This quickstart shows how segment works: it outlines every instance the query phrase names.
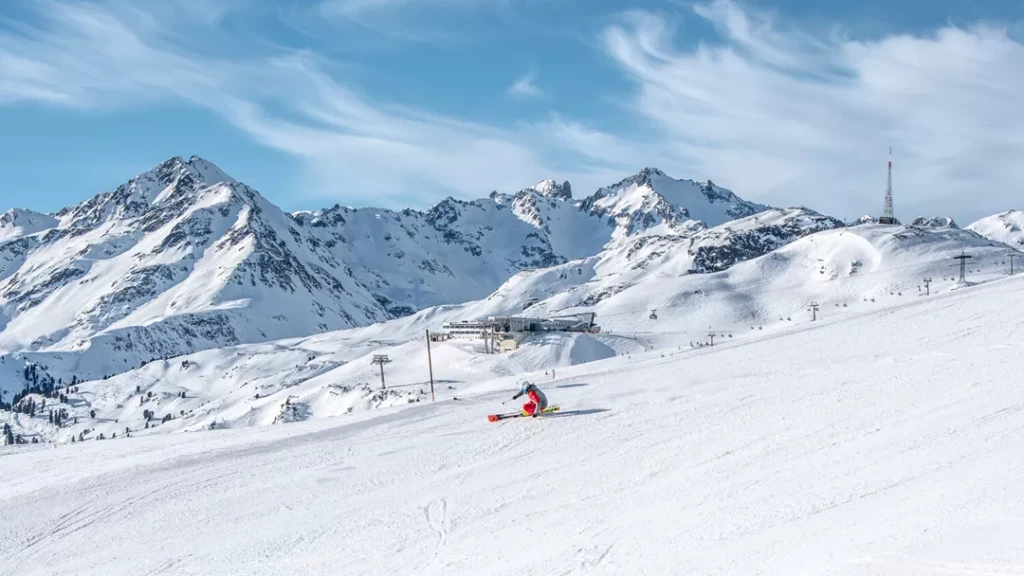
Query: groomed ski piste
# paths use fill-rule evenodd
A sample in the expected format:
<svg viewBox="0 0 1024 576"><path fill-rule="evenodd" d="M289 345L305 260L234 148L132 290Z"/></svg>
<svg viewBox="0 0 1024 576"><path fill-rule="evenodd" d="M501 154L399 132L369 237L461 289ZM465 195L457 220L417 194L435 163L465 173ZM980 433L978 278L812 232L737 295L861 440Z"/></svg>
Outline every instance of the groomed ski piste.
<svg viewBox="0 0 1024 576"><path fill-rule="evenodd" d="M14 447L0 459L0 574L20 576L62 574L115 576L146 574L219 575L635 575L698 574L1003 575L1024 573L1024 397L1020 366L1024 334L1024 279L1015 277L911 299L872 312L831 317L697 350L643 350L558 370L555 379L536 380L561 411L553 415L489 423L485 415L513 408L514 376L463 388L458 399L413 403L281 426L148 435L123 441Z"/></svg>

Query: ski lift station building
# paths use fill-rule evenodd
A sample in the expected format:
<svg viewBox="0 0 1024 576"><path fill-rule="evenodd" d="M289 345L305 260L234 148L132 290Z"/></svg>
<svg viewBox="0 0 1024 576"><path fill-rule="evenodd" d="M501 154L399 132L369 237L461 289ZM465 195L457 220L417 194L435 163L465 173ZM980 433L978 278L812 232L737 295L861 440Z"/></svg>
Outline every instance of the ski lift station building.
<svg viewBox="0 0 1024 576"><path fill-rule="evenodd" d="M537 318L513 316L495 316L482 320L447 322L441 326L452 338L475 339L501 334L522 334L550 332L578 332L595 333L601 330L594 322L597 314L591 313L584 313L575 315L547 318Z"/></svg>

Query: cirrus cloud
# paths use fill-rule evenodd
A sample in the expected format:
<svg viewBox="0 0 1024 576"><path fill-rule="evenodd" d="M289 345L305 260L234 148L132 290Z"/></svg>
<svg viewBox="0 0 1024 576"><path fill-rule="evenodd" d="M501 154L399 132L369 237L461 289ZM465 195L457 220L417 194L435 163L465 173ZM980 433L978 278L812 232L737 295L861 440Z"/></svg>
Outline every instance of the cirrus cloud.
<svg viewBox="0 0 1024 576"><path fill-rule="evenodd" d="M894 187L898 210L906 218L922 214L966 214L971 218L1006 208L1018 201L1017 183L1024 179L1024 164L1014 160L1024 155L1024 117L1019 112L1019 95L1024 89L1024 46L1010 35L1005 27L981 24L966 28L948 26L923 36L901 34L870 40L852 40L836 33L818 34L779 22L770 14L747 9L729 0L694 6L694 15L712 23L722 39L683 50L674 46L677 32L671 19L652 12L631 12L603 33L603 48L637 86L628 106L662 142L672 142L674 165L684 172L720 176L738 191L768 202L805 204L851 218L861 211L880 211L884 189L887 146L895 150Z"/></svg>

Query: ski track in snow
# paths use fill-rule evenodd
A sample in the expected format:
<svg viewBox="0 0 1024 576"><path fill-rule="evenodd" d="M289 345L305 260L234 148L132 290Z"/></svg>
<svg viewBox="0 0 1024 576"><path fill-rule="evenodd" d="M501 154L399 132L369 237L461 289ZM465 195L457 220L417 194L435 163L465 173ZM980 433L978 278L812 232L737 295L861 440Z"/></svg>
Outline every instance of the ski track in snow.
<svg viewBox="0 0 1024 576"><path fill-rule="evenodd" d="M0 575L30 576L64 573L80 575L487 574L515 576L658 574L1024 575L1024 388L1020 382L1020 341L1013 337L1024 317L1020 304L1024 280L1011 278L870 314L820 322L765 337L684 353L661 349L557 370L559 378L541 386L565 412L546 418L486 422L511 394L482 386L459 400L422 403L340 418L272 427L151 436L119 441L18 449L0 456Z"/></svg>

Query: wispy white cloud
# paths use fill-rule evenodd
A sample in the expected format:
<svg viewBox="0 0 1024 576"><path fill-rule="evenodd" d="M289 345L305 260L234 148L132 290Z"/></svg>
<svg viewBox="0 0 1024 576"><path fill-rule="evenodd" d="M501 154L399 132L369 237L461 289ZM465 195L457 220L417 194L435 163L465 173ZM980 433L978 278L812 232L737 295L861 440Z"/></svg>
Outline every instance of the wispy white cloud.
<svg viewBox="0 0 1024 576"><path fill-rule="evenodd" d="M213 111L257 141L303 160L308 195L355 203L403 204L413 198L435 199L443 193L473 198L492 189L511 190L547 177L569 178L577 191L588 191L645 165L658 166L679 177L711 178L745 196L779 204L803 204L843 217L881 209L886 148L894 145L897 215L952 214L960 220L1008 208L1018 202L1017 186L1024 178L1024 115L1019 114L1019 96L1024 90L1024 46L1019 35L998 26L946 27L924 36L896 35L863 41L801 28L778 17L723 0L695 6L692 17L705 20L720 32L720 41L682 49L677 42L677 21L654 12L627 13L601 35L601 47L634 84L625 106L637 119L627 133L610 133L565 116L502 127L450 117L368 96L332 62L311 53L264 45L238 47L239 38L221 23L248 0L194 12L172 3L80 2L41 0L33 24L7 22L0 30L0 105L35 103L88 110L185 103ZM401 10L401 4L452 0L389 0L379 0L372 5L348 4L350 10ZM536 75L526 74L518 93L537 94Z"/></svg>
<svg viewBox="0 0 1024 576"><path fill-rule="evenodd" d="M924 36L898 35L858 42L832 34L819 34L783 23L773 14L747 9L729 0L695 6L695 14L713 24L722 34L719 44L703 43L685 51L677 48L671 19L651 12L632 12L604 32L604 48L638 86L630 108L647 121L654 141L671 145L676 171L719 179L741 193L778 203L803 203L852 218L859 211L879 212L885 185L885 156L890 143L895 150L894 186L898 210L904 218L925 214L981 215L1019 203L1018 185L1024 178L1024 163L1013 160L1024 156L1024 115L1019 114L1019 95L1024 89L1024 46L1000 26L946 27Z"/></svg>
<svg viewBox="0 0 1024 576"><path fill-rule="evenodd" d="M534 98L543 96L544 92L536 85L536 77L537 75L535 71L531 71L516 79L514 83L508 89L509 93L515 96L530 97Z"/></svg>
<svg viewBox="0 0 1024 576"><path fill-rule="evenodd" d="M464 40L465 30L458 30L446 22L452 15L472 13L479 10L489 10L507 8L514 0L323 0L318 6L318 11L321 16L335 23L352 23L381 36L397 40L418 42L433 41L454 42Z"/></svg>
<svg viewBox="0 0 1024 576"><path fill-rule="evenodd" d="M36 102L85 109L139 106L165 101L184 102L211 110L264 144L304 160L310 195L351 202L402 203L414 198L437 199L442 193L477 198L493 189L512 190L543 178L567 174L548 163L533 142L541 126L525 125L517 129L505 129L432 114L418 109L368 98L353 86L325 72L326 65L315 54L283 52L247 60L194 52L177 33L173 15L144 13L115 3L50 3L36 26L0 33L0 103ZM208 13L192 28L193 36L211 32L218 15ZM596 185L586 173L572 172L576 176Z"/></svg>

